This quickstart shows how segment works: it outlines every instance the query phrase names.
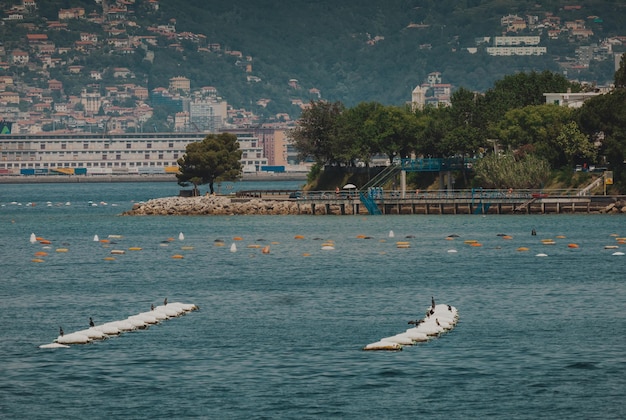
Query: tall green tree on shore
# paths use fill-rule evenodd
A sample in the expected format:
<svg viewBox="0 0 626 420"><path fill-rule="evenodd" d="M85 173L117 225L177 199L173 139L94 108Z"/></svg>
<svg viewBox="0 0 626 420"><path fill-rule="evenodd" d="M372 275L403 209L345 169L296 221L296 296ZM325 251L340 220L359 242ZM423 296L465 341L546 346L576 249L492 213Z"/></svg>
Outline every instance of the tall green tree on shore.
<svg viewBox="0 0 626 420"><path fill-rule="evenodd" d="M299 153L299 157L302 161L308 158L313 158L317 165L321 166L327 164L337 163L338 157L333 154L333 144L337 141L338 121L340 116L345 108L341 102L311 101L308 108L303 111L299 120L297 127L289 131L288 135L291 139L295 148Z"/></svg>
<svg viewBox="0 0 626 420"><path fill-rule="evenodd" d="M228 133L217 134L208 134L201 142L194 142L187 145L185 154L177 161L180 172L176 175L180 186L193 185L196 192L199 185L208 184L210 189L210 193L214 194L214 182L235 181L241 177L242 171L240 160L242 155L236 135Z"/></svg>

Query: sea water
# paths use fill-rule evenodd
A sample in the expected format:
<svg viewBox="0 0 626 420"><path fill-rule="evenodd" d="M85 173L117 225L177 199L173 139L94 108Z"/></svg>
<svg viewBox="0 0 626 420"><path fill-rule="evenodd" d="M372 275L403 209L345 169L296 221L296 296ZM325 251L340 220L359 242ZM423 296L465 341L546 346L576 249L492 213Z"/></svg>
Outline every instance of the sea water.
<svg viewBox="0 0 626 420"><path fill-rule="evenodd" d="M0 185L0 350L0 415L4 418L463 418L626 418L625 256L615 255L619 237L626 236L624 215L525 215L251 216L137 217L119 216L135 202L179 193L176 183L134 183L130 184ZM60 326L67 333L87 328L90 316L97 324L126 318L160 304L167 300L198 304L200 310L150 327L98 342L61 349L40 349L57 337ZM457 307L461 320L451 332L396 352L364 352L363 346L409 329L407 321L422 318L432 299ZM232 189L298 189L298 183L235 185ZM31 232L52 242L48 245L29 243ZM397 241L409 242L410 248L397 248ZM544 245L540 239L554 239L554 245ZM121 255L110 254L113 249L126 251Z"/></svg>

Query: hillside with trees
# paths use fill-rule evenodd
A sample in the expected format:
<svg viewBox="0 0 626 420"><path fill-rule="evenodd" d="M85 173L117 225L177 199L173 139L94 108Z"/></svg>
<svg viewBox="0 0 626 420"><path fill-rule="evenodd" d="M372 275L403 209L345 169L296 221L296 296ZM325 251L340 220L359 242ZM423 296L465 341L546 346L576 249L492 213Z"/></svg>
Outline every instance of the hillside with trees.
<svg viewBox="0 0 626 420"><path fill-rule="evenodd" d="M297 103L321 98L349 106L371 101L398 106L410 100L413 88L422 83L431 72L440 72L445 83L484 93L498 80L515 73L547 70L593 85L604 85L612 81L614 66L613 54L624 51L626 3L603 0L590 0L577 4L563 0L419 0L392 0L385 2L347 0L342 2L296 0L287 2L188 0L150 2L143 0L123 3L128 10L123 20L100 23L94 19L69 19L64 30L45 29L58 18L59 8L82 7L87 17L101 12L104 4L115 5L116 1L68 0L37 1L37 10L25 15L21 22L4 20L0 33L5 51L17 48L30 48L23 43L28 33L44 31L57 47L73 47L83 33L91 33L106 41L103 46L84 54L72 49L61 54L60 58L84 69L82 76L68 73L66 66L50 67L48 76L63 82L66 95L73 95L90 82L88 70L104 70L102 84L113 82L112 67L128 67L135 79L150 90L168 85L169 78L180 76L190 78L192 90L204 86L214 86L222 97L236 108L244 108L265 116L286 113L297 119L302 108ZM493 56L485 52L495 36L537 35L547 50L545 55ZM146 44L129 54L120 53L109 41L112 37L120 40L153 35L147 28L160 26L173 28L177 34L193 34L190 38L179 37L177 41L159 34L154 45ZM44 85L47 79L22 68L9 68L0 73L15 76L25 83ZM521 29L503 26L502 19L507 16L519 16L527 21ZM11 7L22 4L21 0L10 0L4 5L6 14L11 14ZM553 21L558 33L549 35L551 28L542 23L547 19ZM202 49L215 44L220 48L208 53ZM577 35L573 26L578 27L583 35Z"/></svg>

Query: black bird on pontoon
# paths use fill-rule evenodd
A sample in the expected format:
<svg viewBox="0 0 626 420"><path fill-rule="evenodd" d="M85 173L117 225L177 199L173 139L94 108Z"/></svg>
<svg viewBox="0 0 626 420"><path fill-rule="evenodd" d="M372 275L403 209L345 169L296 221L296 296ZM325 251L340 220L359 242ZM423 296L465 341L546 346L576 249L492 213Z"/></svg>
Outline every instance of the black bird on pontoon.
<svg viewBox="0 0 626 420"><path fill-rule="evenodd" d="M90 327L94 327L95 325L95 324L92 318L90 316L89 321L89 325Z"/></svg>

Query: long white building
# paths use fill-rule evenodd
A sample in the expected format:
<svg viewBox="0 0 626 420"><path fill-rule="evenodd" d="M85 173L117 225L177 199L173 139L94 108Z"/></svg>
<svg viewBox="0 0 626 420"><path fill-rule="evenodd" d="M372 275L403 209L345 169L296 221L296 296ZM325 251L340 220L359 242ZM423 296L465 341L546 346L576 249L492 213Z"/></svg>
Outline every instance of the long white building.
<svg viewBox="0 0 626 420"><path fill-rule="evenodd" d="M151 174L176 173L178 169L177 160L184 155L187 144L203 140L205 133L164 133L98 134L83 133L71 134L10 134L0 135L0 174L44 174L48 173L69 174ZM241 161L244 166L253 166L258 172L262 165L267 165L267 159L262 155L263 149L258 147L258 141L249 135L238 134L243 155Z"/></svg>

